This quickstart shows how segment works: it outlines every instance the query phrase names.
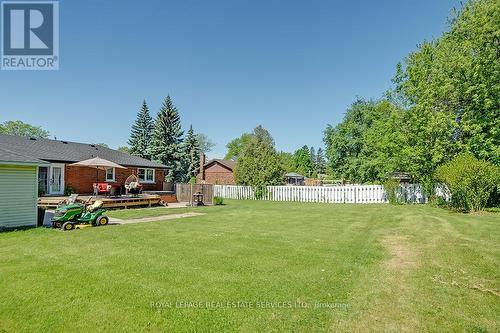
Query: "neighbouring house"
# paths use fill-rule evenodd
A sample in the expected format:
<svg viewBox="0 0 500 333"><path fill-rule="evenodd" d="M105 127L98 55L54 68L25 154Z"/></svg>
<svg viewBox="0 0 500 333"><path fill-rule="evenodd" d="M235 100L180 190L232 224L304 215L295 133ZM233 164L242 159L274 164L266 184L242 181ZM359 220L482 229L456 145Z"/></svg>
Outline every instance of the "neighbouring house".
<svg viewBox="0 0 500 333"><path fill-rule="evenodd" d="M216 184L225 185L235 185L234 169L236 165L236 162L232 160L216 159L212 159L206 162L206 157L202 154L200 157L200 166L197 170L197 174L196 178L198 183Z"/></svg>
<svg viewBox="0 0 500 333"><path fill-rule="evenodd" d="M38 170L44 167L48 167L49 163L36 158L17 153L16 151L0 146L0 229L24 226L37 226L37 220L38 182Z"/></svg>
<svg viewBox="0 0 500 333"><path fill-rule="evenodd" d="M391 172L393 173L388 173L386 174L386 178L398 180L401 184L409 184L411 180L411 176L409 173L403 172Z"/></svg>
<svg viewBox="0 0 500 333"><path fill-rule="evenodd" d="M47 164L38 166L37 176L38 182L38 193L46 195L63 195L67 189L80 194L93 193L93 183L100 182L108 183L113 186L120 187L125 183L126 178L133 174L137 176L144 190L163 190L164 176L164 165L116 150L92 144L79 143L67 141L25 137L0 134L0 148L34 160L41 160ZM70 164L94 157L99 157L116 163L127 168L125 169L110 168L105 170L99 170L90 167L72 166ZM3 158L0 153L0 160Z"/></svg>
<svg viewBox="0 0 500 333"><path fill-rule="evenodd" d="M305 179L305 177L304 176L294 172L290 172L292 173L288 173L285 175L286 181L286 185L293 186L291 185L296 185L300 186L304 185Z"/></svg>

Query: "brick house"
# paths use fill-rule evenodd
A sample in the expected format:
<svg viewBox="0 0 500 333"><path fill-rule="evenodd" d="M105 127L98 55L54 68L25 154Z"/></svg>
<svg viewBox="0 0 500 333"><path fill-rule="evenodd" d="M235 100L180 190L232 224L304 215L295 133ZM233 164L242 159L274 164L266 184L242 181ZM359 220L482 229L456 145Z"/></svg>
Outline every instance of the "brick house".
<svg viewBox="0 0 500 333"><path fill-rule="evenodd" d="M232 160L217 159L213 159L206 162L204 161L206 160L205 155L200 155L200 166L197 170L197 182L200 183L216 184L227 185L232 185L236 183L233 171L236 165L236 162Z"/></svg>
<svg viewBox="0 0 500 333"><path fill-rule="evenodd" d="M38 167L38 187L40 192L47 195L62 195L68 187L75 192L81 194L93 193L93 183L100 182L105 182L118 188L123 185L127 177L133 174L137 176L144 190L163 190L164 176L164 165L119 151L97 145L56 140L15 136L0 134L0 147L27 156L48 162L48 165ZM95 168L69 165L92 157L100 157L125 167L127 169L111 168L102 171Z"/></svg>

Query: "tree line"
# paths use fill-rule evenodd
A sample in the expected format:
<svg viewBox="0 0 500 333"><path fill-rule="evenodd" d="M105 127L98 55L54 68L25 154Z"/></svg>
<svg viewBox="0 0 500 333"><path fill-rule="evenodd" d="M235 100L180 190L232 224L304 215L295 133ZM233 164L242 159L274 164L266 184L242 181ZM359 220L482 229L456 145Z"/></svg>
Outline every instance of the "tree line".
<svg viewBox="0 0 500 333"><path fill-rule="evenodd" d="M314 147L305 145L292 153L281 151L278 152L275 148L274 140L268 130L260 125L254 129L252 133L244 133L239 137L232 140L226 145L227 151L225 159L235 160L237 164L249 158L254 159L248 152L244 154L248 145L250 148L256 139L258 141L265 136L266 140L260 140L266 143L251 149L267 149L273 152L272 156L276 155L278 160L274 161L279 165L282 174L274 182L282 183L285 173L295 172L303 175L307 177L315 178L326 173L326 168L327 164L322 147L316 151ZM263 168L256 159L255 161L255 168ZM258 177L253 182L256 186L259 180ZM245 170L249 173L254 173L253 171ZM264 153L263 157L267 156ZM240 179L237 176L237 181Z"/></svg>
<svg viewBox="0 0 500 333"><path fill-rule="evenodd" d="M449 30L435 40L425 41L401 63L397 64L392 86L380 100L357 99L347 111L342 122L335 126L328 125L324 132L324 140L329 169L335 177L361 183L382 181L389 172L408 172L415 181L431 186L434 181L436 168L462 153L469 153L477 158L498 165L500 161L500 8L495 0L480 0L466 3L460 10L454 11L449 21Z"/></svg>

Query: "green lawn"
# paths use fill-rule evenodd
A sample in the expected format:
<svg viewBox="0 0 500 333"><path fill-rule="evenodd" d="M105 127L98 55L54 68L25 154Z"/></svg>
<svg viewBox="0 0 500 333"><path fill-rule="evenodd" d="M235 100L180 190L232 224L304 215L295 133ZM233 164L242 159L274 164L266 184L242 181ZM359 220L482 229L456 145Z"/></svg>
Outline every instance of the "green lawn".
<svg viewBox="0 0 500 333"><path fill-rule="evenodd" d="M129 209L122 209L112 210L108 211L107 215L111 217L125 220L161 216L166 215L187 213L188 212L200 211L200 209L205 209L208 207L192 208L190 207L182 208L152 207L154 208L142 209L135 209L137 208Z"/></svg>
<svg viewBox="0 0 500 333"><path fill-rule="evenodd" d="M22 331L26 332L163 331L295 331L299 332L340 331L437 331L495 332L500 329L499 316L500 214L464 215L422 205L404 206L378 205L340 205L243 201L228 201L226 206L203 208L206 215L176 220L103 227L66 232L41 228L0 234L0 332ZM158 215L165 211L143 209L128 212Z"/></svg>

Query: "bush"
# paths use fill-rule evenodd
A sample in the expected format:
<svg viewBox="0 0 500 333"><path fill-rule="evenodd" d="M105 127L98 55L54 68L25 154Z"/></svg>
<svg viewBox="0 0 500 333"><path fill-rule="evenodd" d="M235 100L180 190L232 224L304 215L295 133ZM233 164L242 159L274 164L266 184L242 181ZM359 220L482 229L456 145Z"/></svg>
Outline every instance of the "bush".
<svg viewBox="0 0 500 333"><path fill-rule="evenodd" d="M464 153L457 156L452 160L438 167L436 171L436 176L437 180L445 184L451 193L451 205L456 208L467 212L472 211L478 211L485 208L491 195L495 192L500 182L500 168L487 161L479 160L469 153Z"/></svg>
<svg viewBox="0 0 500 333"><path fill-rule="evenodd" d="M398 204L399 202L398 197L398 193L397 193L400 187L400 183L399 180L390 178L385 181L383 185L386 193L388 197L389 203L394 204Z"/></svg>
<svg viewBox="0 0 500 333"><path fill-rule="evenodd" d="M71 195L72 194L76 193L74 189L72 189L74 188L70 186L66 186L64 190L64 195L67 196Z"/></svg>
<svg viewBox="0 0 500 333"><path fill-rule="evenodd" d="M213 200L214 205L223 205L223 198L218 196L215 196Z"/></svg>
<svg viewBox="0 0 500 333"><path fill-rule="evenodd" d="M435 195L431 195L429 198L429 204L433 205L431 206L442 207L447 207L448 205L447 201L442 197L440 196Z"/></svg>
<svg viewBox="0 0 500 333"><path fill-rule="evenodd" d="M262 200L266 198L268 194L267 186L253 186L253 190L255 195L255 199L258 200Z"/></svg>

